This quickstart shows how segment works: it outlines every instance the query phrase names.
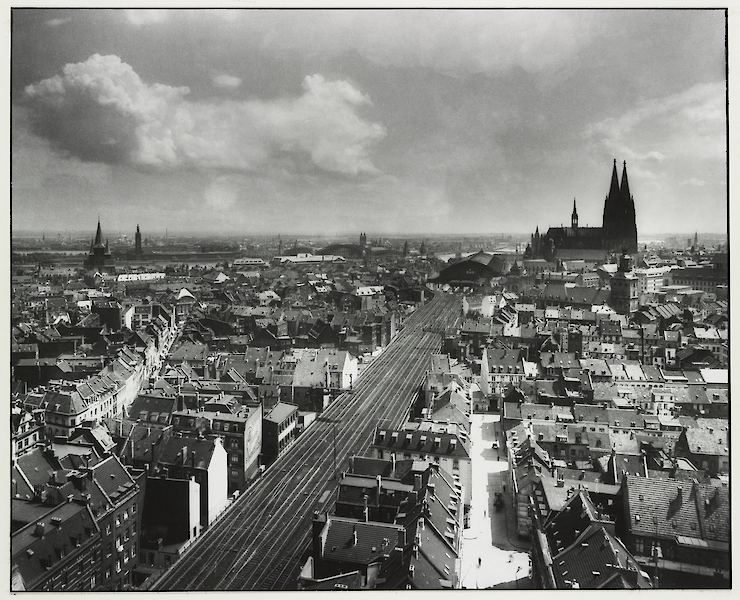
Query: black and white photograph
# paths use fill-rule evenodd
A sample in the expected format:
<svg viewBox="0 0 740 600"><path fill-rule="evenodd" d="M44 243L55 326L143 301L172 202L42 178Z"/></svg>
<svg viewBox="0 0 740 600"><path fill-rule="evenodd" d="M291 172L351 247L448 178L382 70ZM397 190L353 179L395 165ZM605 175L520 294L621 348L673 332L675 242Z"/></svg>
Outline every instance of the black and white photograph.
<svg viewBox="0 0 740 600"><path fill-rule="evenodd" d="M633 8L265 7L229 2L222 7L9 7L9 154L10 509L9 589L13 592L152 592L417 590L731 589L729 285L732 9L719 6Z"/></svg>

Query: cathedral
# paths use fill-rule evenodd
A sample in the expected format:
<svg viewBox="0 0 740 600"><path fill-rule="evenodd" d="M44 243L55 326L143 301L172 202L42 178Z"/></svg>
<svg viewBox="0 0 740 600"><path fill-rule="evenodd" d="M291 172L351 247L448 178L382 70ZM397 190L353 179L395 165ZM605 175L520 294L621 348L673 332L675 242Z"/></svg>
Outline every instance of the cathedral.
<svg viewBox="0 0 740 600"><path fill-rule="evenodd" d="M567 258L604 258L611 253L635 253L637 249L637 235L634 198L630 193L625 160L620 184L615 158L613 168L610 190L605 200L602 227L579 227L576 203L574 198L571 227L550 227L546 234L539 234L539 227L531 237L531 241L525 252L525 257L542 258L548 261Z"/></svg>

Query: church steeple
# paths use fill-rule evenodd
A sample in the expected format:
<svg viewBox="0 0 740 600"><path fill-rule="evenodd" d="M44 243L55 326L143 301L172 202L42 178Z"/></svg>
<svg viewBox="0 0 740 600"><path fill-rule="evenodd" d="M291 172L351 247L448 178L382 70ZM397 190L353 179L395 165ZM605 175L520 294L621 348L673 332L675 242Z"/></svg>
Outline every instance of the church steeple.
<svg viewBox="0 0 740 600"><path fill-rule="evenodd" d="M616 159L614 159L613 168L612 178L611 183L609 194L610 197L618 197L620 190L618 175L617 170L617 166Z"/></svg>
<svg viewBox="0 0 740 600"><path fill-rule="evenodd" d="M620 191L625 201L630 199L630 195L627 175L626 166L626 160L623 163L623 170L621 182Z"/></svg>
<svg viewBox="0 0 740 600"><path fill-rule="evenodd" d="M94 244L96 246L101 246L103 245L102 240L102 231L100 223L100 220L98 219L96 235L95 237Z"/></svg>
<svg viewBox="0 0 740 600"><path fill-rule="evenodd" d="M576 199L574 198L573 210L572 214L571 223L573 229L576 230L578 227L578 217L576 205Z"/></svg>
<svg viewBox="0 0 740 600"><path fill-rule="evenodd" d="M606 238L619 237L616 233L620 228L621 216L624 211L621 208L623 204L619 184L619 180L617 170L616 159L614 159L613 168L609 193L605 200L603 218L603 232Z"/></svg>

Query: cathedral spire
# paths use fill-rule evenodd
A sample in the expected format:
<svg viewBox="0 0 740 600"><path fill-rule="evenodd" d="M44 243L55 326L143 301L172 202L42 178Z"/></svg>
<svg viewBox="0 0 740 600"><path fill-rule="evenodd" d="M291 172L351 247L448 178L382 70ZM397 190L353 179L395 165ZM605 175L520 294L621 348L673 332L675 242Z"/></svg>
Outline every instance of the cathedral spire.
<svg viewBox="0 0 740 600"><path fill-rule="evenodd" d="M620 189L622 195L625 200L629 200L630 198L629 186L628 181L626 167L626 160L623 163L623 170Z"/></svg>
<svg viewBox="0 0 740 600"><path fill-rule="evenodd" d="M618 176L617 169L617 164L616 159L614 159L613 170L611 184L609 194L610 197L617 198L620 193L620 189Z"/></svg>

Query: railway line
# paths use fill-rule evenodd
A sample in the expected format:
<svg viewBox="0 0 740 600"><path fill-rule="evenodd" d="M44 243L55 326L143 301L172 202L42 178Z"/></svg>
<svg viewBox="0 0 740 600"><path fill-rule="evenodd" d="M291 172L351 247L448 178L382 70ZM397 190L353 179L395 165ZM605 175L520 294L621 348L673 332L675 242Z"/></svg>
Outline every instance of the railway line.
<svg viewBox="0 0 740 600"><path fill-rule="evenodd" d="M337 485L336 472L341 471L349 454L366 454L377 425L400 426L405 420L433 353L439 352L444 328L456 324L460 310L459 300L453 296L439 293L430 303L416 311L386 349L362 373L353 389L339 396L275 463L268 468L262 477L237 499L226 511L150 589L155 590L277 590L294 589L299 569L310 541L312 513L331 504Z"/></svg>

